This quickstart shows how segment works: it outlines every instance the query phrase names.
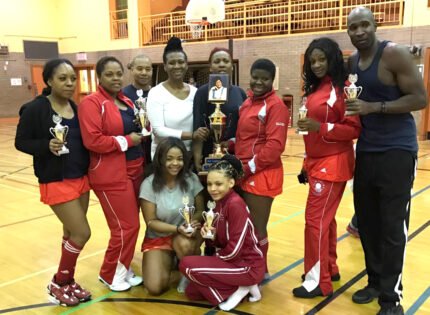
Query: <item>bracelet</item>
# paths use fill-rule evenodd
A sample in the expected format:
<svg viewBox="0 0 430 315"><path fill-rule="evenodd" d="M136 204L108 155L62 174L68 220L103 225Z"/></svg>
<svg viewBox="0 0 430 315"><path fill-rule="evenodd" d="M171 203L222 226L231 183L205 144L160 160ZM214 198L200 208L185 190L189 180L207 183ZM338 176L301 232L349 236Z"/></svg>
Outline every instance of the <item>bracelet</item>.
<svg viewBox="0 0 430 315"><path fill-rule="evenodd" d="M381 107L380 112L381 113L386 113L386 105L384 101L380 102Z"/></svg>

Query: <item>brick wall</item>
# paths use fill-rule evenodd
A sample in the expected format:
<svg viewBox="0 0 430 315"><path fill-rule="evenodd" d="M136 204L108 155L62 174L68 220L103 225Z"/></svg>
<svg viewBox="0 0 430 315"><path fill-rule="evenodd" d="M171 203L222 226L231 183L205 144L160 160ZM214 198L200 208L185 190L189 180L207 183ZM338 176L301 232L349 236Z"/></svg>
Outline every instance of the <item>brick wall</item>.
<svg viewBox="0 0 430 315"><path fill-rule="evenodd" d="M311 35L296 35L288 37L282 36L268 38L246 39L240 39L234 40L234 58L239 60L239 70L240 84L245 90L249 86L249 70L251 65L256 59L264 57L272 60L279 68L279 95L291 93L294 97L294 115L293 122L297 121L297 110L301 93L300 87L301 57L311 40L317 37L327 36L337 41L343 50L353 50L346 32ZM15 60L9 62L7 73L3 70L4 58L0 56L0 117L12 117L17 115L20 105L32 98L32 92L28 90L27 85L31 83L30 62L24 60L23 54L12 53L6 58ZM430 30L430 26L409 28L399 28L381 29L377 31L378 39L388 39L401 44L420 44L424 47L430 47L430 38L428 34ZM154 63L161 63L164 46L153 46L139 49L91 52L87 53L88 59L86 64L95 64L99 58L108 54L116 57L126 65L134 56L140 53L144 53L150 56ZM184 44L184 48L188 55L189 61L199 61L206 62L210 51L215 47L228 47L228 41L219 41L217 42ZM23 87L10 87L10 77L18 77L27 78L29 82L23 82ZM75 54L65 54L63 56L75 63ZM417 63L424 63L423 57L415 59ZM126 83L130 79L127 72Z"/></svg>

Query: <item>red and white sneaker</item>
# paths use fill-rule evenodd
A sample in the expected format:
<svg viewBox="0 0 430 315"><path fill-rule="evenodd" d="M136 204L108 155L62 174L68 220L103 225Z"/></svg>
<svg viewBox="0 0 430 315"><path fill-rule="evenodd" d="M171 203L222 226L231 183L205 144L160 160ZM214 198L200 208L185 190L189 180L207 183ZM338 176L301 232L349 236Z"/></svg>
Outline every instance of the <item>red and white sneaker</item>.
<svg viewBox="0 0 430 315"><path fill-rule="evenodd" d="M80 302L78 298L74 296L73 291L70 285L68 284L61 286L57 284L52 280L51 281L49 285L48 283L47 289L49 296L48 298L50 302L58 305L65 306L75 306L79 304Z"/></svg>
<svg viewBox="0 0 430 315"><path fill-rule="evenodd" d="M77 283L73 280L72 281L70 284L70 287L72 291L74 296L81 302L85 302L91 300L91 296L92 296L91 292L87 290L82 287Z"/></svg>

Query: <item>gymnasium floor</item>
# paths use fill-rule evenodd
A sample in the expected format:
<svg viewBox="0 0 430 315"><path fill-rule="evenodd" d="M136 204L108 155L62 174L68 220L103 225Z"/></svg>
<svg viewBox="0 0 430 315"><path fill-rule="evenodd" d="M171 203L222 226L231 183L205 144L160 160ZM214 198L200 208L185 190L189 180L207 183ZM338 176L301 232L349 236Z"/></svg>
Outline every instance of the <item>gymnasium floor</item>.
<svg viewBox="0 0 430 315"><path fill-rule="evenodd" d="M33 174L31 157L15 150L13 145L16 119L2 119L0 123L0 196L1 200L0 223L0 314L160 314L223 314L206 303L192 303L176 291L176 283L172 283L172 289L160 297L150 297L141 286L124 293L115 293L110 291L97 280L98 271L104 254L109 234L105 220L96 197L92 193L88 216L92 230L92 237L82 252L77 266L76 279L93 293L93 300L73 308L58 307L48 303L45 288L56 270L60 253L61 225L49 207L40 203L37 181ZM308 187L297 183L296 174L300 170L304 148L301 137L291 131L283 160L285 167L284 193L275 200L268 228L270 241L269 262L271 277L263 286L263 299L256 303L244 302L230 314L342 314L355 315L376 314L379 308L376 301L366 305L357 305L351 302L351 295L366 284L363 255L359 240L346 233L345 228L353 214L352 193L347 189L337 214L338 230L338 262L342 279L334 285L335 291L333 297L308 300L295 299L290 290L300 285L300 276L303 272L303 248L304 210ZM404 298L403 305L407 314L430 314L430 227L430 141L420 142L418 171L413 194L409 238L404 275ZM140 274L141 255L137 243L133 269ZM143 239L144 226L142 218L142 227L139 242Z"/></svg>

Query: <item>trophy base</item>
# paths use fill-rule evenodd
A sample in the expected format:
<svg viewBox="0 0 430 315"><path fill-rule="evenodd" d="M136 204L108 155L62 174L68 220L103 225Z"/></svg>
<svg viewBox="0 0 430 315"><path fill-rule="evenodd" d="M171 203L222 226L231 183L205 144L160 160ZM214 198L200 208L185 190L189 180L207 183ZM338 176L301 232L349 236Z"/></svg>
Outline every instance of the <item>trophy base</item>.
<svg viewBox="0 0 430 315"><path fill-rule="evenodd" d="M223 156L219 156L211 155L210 156L205 158L205 162L202 166L202 171L207 173L207 172L211 166L221 161L222 157Z"/></svg>
<svg viewBox="0 0 430 315"><path fill-rule="evenodd" d="M145 129L140 132L138 134L144 137L151 136L152 133L149 131Z"/></svg>
<svg viewBox="0 0 430 315"><path fill-rule="evenodd" d="M202 237L205 239L213 239L214 237L214 236L211 231L207 231L209 232Z"/></svg>
<svg viewBox="0 0 430 315"><path fill-rule="evenodd" d="M186 227L185 230L186 233L193 233L195 229L190 225Z"/></svg>
<svg viewBox="0 0 430 315"><path fill-rule="evenodd" d="M345 115L344 113L345 116L350 116L354 115L354 113L350 111L345 111Z"/></svg>
<svg viewBox="0 0 430 315"><path fill-rule="evenodd" d="M57 151L58 154L61 155L70 153L69 149L67 147L63 146L61 150Z"/></svg>
<svg viewBox="0 0 430 315"><path fill-rule="evenodd" d="M296 132L296 134L303 135L308 135L309 134L308 131L301 131L297 129Z"/></svg>

